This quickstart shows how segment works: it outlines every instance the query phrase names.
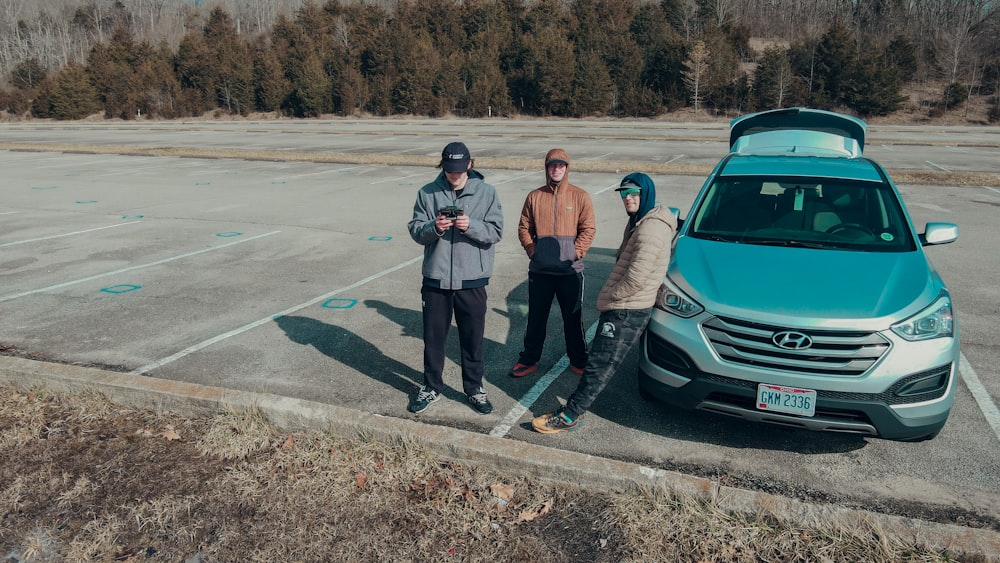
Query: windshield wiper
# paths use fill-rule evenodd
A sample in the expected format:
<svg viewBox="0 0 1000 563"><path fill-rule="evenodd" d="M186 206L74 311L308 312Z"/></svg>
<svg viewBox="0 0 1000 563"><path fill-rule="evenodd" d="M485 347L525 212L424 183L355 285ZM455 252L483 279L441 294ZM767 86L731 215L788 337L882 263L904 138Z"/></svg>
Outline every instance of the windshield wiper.
<svg viewBox="0 0 1000 563"><path fill-rule="evenodd" d="M752 244L772 246L795 247L817 249L824 249L839 248L839 246L817 242L785 239L752 239L743 241L745 244Z"/></svg>

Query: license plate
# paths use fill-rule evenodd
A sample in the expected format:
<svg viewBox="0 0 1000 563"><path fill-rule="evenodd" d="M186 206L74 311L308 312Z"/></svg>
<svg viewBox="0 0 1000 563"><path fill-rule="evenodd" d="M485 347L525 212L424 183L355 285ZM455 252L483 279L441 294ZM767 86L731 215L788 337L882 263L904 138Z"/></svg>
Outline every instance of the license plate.
<svg viewBox="0 0 1000 563"><path fill-rule="evenodd" d="M814 416L817 392L813 390L760 383L757 390L757 408L763 411L778 412L810 417Z"/></svg>

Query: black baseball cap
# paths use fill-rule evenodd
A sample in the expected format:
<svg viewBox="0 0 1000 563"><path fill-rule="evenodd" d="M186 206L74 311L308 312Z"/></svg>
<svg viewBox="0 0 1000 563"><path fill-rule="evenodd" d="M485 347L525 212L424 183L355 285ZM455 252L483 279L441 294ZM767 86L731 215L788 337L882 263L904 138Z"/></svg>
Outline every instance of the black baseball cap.
<svg viewBox="0 0 1000 563"><path fill-rule="evenodd" d="M622 180L620 187L614 191L621 191L627 189L642 189L639 185L630 179L627 178Z"/></svg>
<svg viewBox="0 0 1000 563"><path fill-rule="evenodd" d="M442 152L441 165L442 169L446 172L465 172L469 167L469 163L471 159L469 151L464 143L458 142L452 142L447 145Z"/></svg>

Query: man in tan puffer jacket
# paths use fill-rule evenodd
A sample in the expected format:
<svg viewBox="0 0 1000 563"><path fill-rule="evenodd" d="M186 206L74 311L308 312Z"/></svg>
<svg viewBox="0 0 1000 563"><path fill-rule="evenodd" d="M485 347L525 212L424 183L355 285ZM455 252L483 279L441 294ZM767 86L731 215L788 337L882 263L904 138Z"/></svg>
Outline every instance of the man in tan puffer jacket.
<svg viewBox="0 0 1000 563"><path fill-rule="evenodd" d="M588 360L578 386L565 405L554 412L534 418L531 424L536 431L548 434L573 429L622 364L633 345L638 342L649 321L658 290L665 276L670 258L672 240L677 228L676 218L667 208L656 206L655 185L647 175L633 172L623 179L618 189L629 218L612 272L598 295L597 306L600 313L597 332L589 349Z"/></svg>

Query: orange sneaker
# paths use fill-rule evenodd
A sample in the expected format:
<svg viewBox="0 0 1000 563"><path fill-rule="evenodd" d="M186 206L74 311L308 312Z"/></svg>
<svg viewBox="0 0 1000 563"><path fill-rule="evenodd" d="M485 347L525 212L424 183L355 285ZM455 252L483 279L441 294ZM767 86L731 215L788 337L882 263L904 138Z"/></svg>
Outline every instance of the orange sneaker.
<svg viewBox="0 0 1000 563"><path fill-rule="evenodd" d="M537 364L529 365L524 364L520 363L516 363L514 367L510 370L510 376L517 378L522 377L533 374L538 369Z"/></svg>

